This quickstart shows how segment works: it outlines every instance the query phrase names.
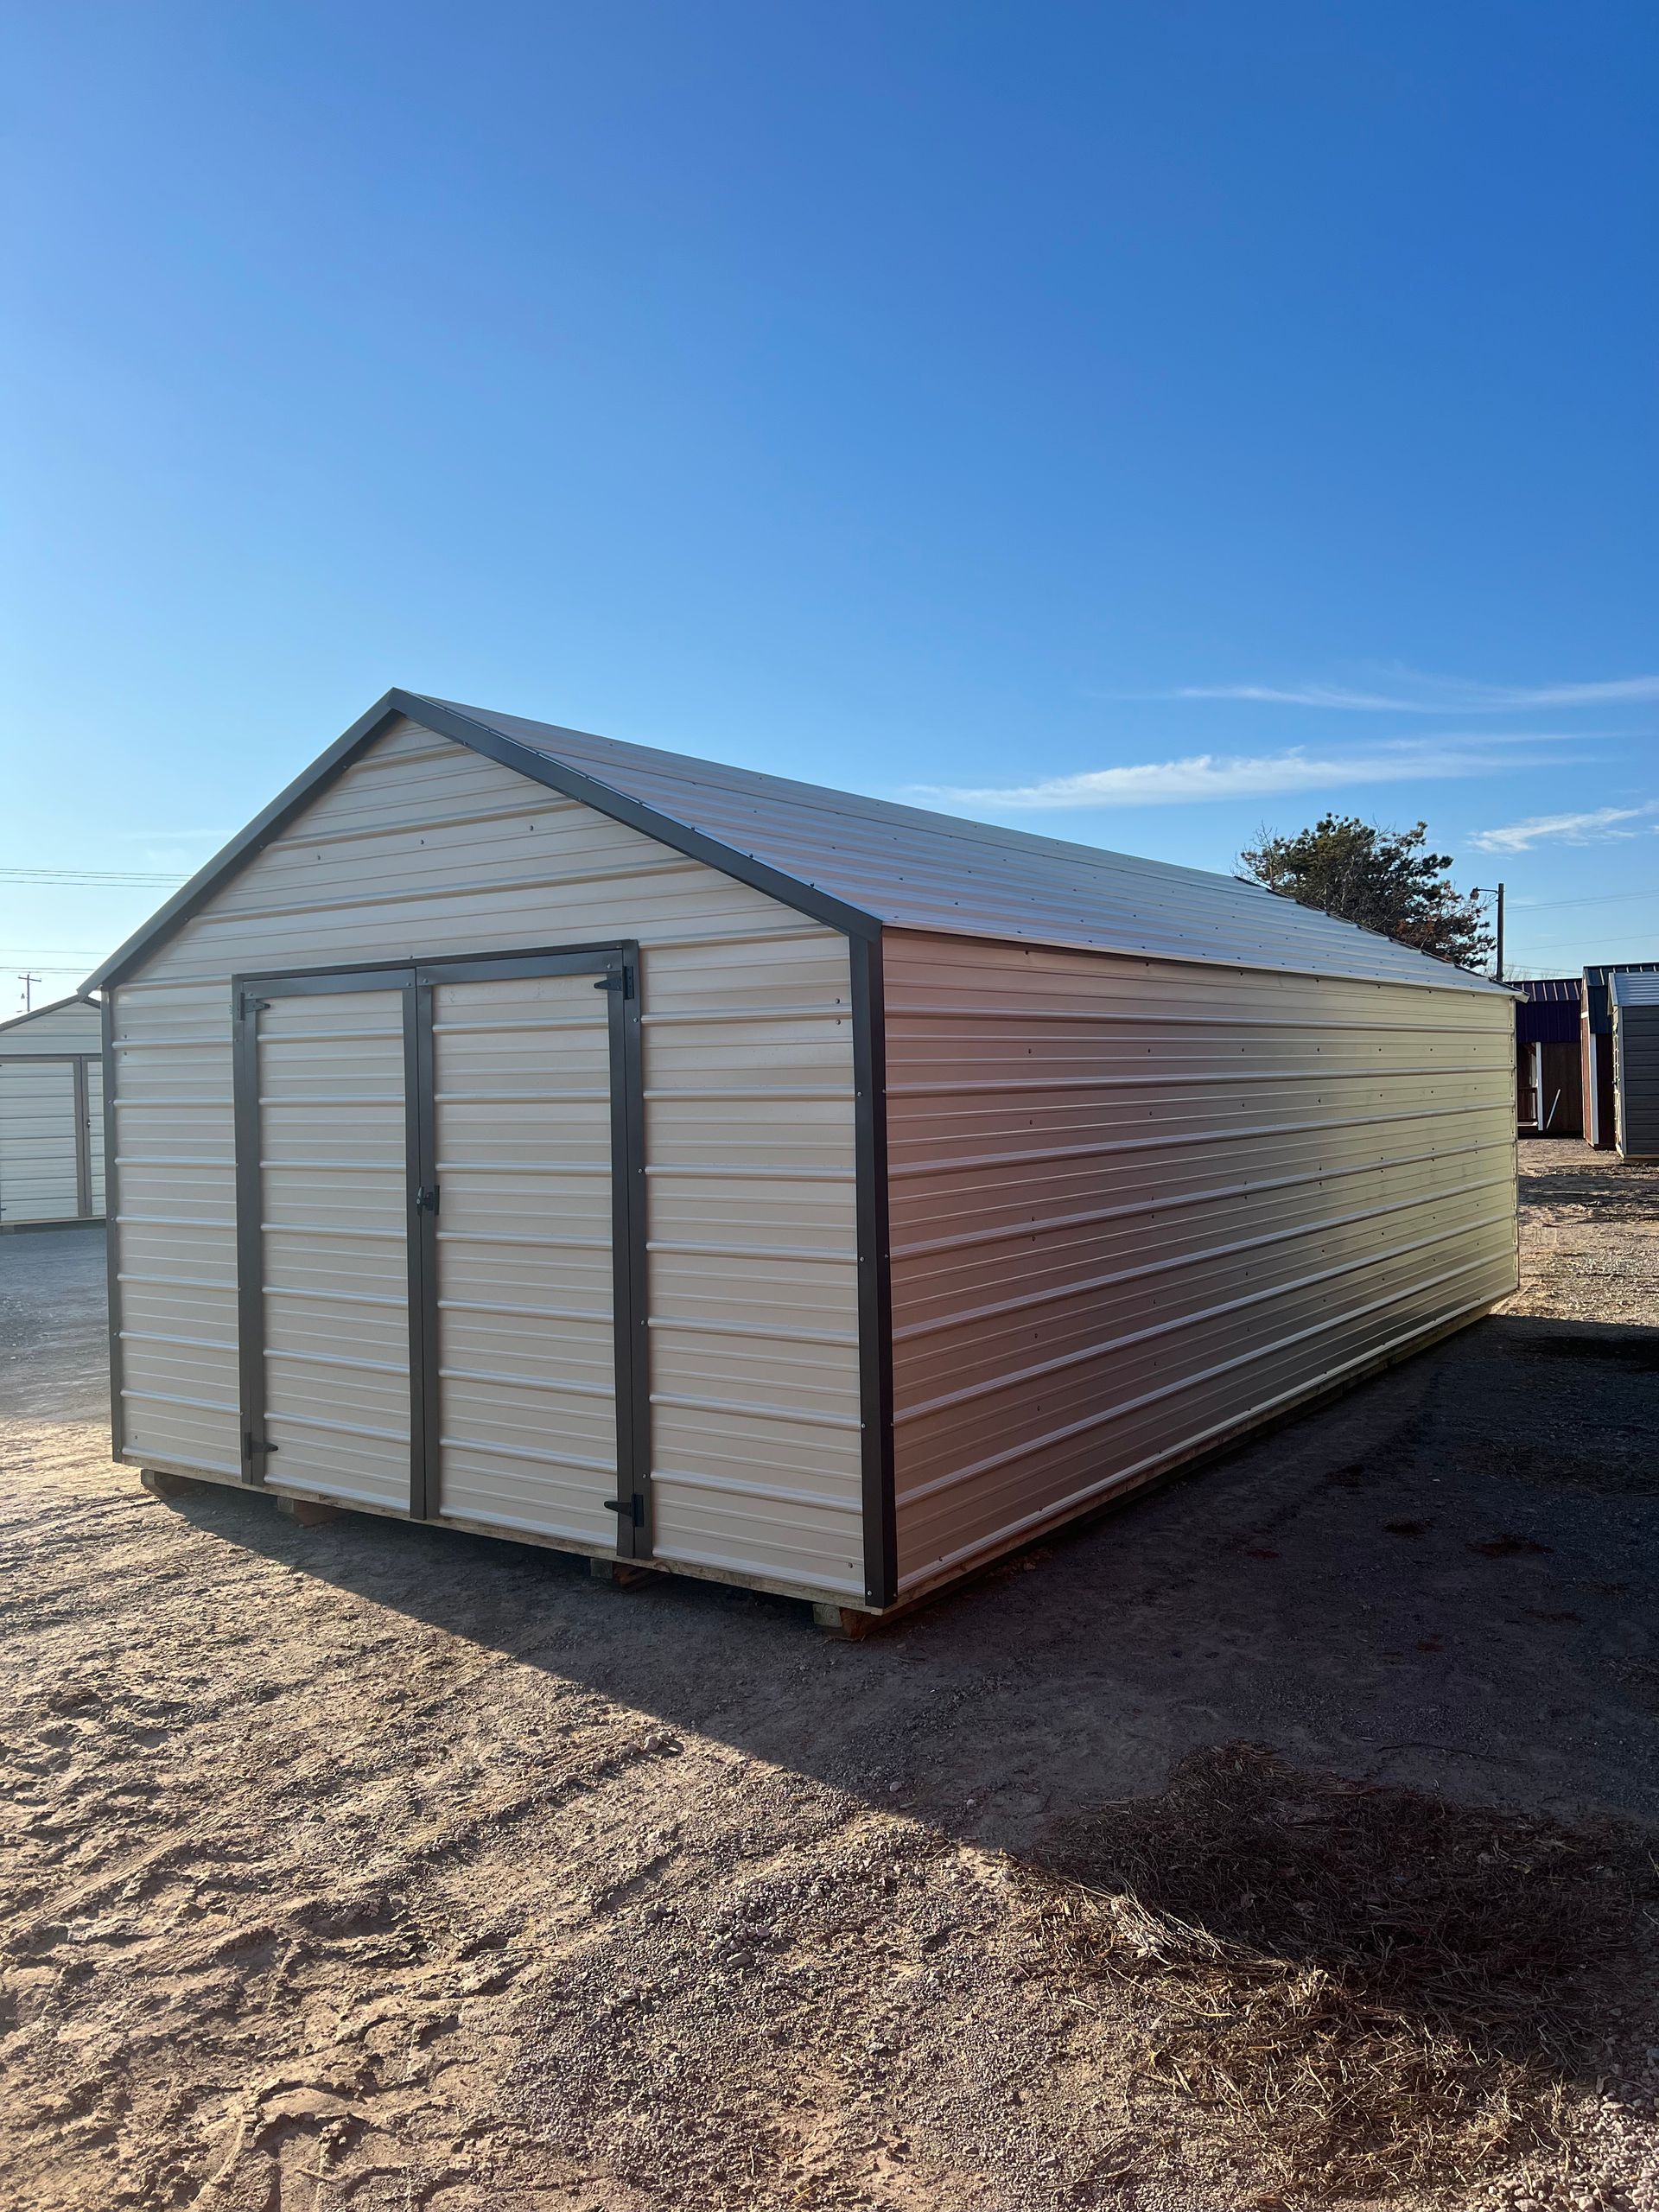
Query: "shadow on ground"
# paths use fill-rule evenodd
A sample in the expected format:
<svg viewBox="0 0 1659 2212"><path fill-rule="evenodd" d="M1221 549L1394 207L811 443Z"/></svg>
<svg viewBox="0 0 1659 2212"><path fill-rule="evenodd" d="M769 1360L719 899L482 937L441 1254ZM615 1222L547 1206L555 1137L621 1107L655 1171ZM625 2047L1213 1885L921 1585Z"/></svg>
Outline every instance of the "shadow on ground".
<svg viewBox="0 0 1659 2212"><path fill-rule="evenodd" d="M648 2212L692 2200L724 2212L843 2201L850 2176L889 2212L1211 2212L1301 2164L1378 2180L1429 2147L1428 2113L1455 2164L1474 2132L1483 2171L1512 2160L1600 2066L1650 2106L1659 2072L1624 2062L1659 2037L1626 2004L1600 2046L1501 2015L1560 1999L1563 1975L1510 1943L1523 1891L1528 1936L1558 1872L1535 1852L1560 1822L1566 1944L1586 1957L1601 1943L1596 1820L1659 1809L1659 1491L1652 1453L1653 1329L1502 1315L1113 1514L1052 1537L860 1645L823 1639L798 1603L665 1576L622 1592L561 1554L360 1516L300 1529L257 1495L205 1485L164 1506L98 1458L103 1385L100 1239L0 1240L0 1370L10 1481L0 1503L11 1792L20 1823L5 2056L20 2087L0 2137L0 2171L44 2212L196 2201L210 2173L227 2212L311 2199L321 2171L452 2212ZM1230 1758L1286 1780L1268 1815L1245 1792L1195 1808L1180 1780ZM1142 1841L1130 1921L1103 1929L1088 1888L1122 1880L1126 1819ZM1585 2171L1633 2171L1647 2139L1586 2145ZM1327 2084L1368 2081L1370 2106L1298 2098L1309 2066ZM1651 1312L1647 1255L1627 1252L1621 1281L1641 1319ZM1254 2097L1272 2124L1244 2153L1229 2116ZM1422 1975L1402 1982L1399 1946L1427 1930ZM1583 1298L1599 1298L1600 1230L1590 1227Z"/></svg>
<svg viewBox="0 0 1659 2212"><path fill-rule="evenodd" d="M264 1499L203 1489L177 1510L222 1535L401 1612L778 1764L1020 1850L1037 1824L1077 1806L1154 1787L1175 1759L1199 1743L1260 1741L1302 1763L1542 1811L1659 1811L1659 1465L1651 1389L1659 1332L1501 1316L1122 1509L1051 1538L857 1647L821 1640L791 1601L669 1577L627 1592L594 1590L584 1563L556 1554L361 1516L297 1532Z"/></svg>

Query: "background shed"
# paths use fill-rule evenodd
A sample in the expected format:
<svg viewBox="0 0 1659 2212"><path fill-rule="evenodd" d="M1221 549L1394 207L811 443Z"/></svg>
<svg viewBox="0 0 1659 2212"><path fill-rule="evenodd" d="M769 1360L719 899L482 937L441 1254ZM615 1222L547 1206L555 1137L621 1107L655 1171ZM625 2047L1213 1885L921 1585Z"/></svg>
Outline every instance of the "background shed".
<svg viewBox="0 0 1659 2212"><path fill-rule="evenodd" d="M1582 1135L1581 1026L1582 980L1577 976L1522 981L1512 986L1522 1000L1516 1009L1517 1119L1520 1134L1561 1138Z"/></svg>
<svg viewBox="0 0 1659 2212"><path fill-rule="evenodd" d="M115 1453L125 1460L882 1609L1485 1310L1515 1287L1513 999L1482 980L1236 881L392 692L102 969L118 1149L112 1260Z"/></svg>
<svg viewBox="0 0 1659 2212"><path fill-rule="evenodd" d="M55 1002L0 1025L0 1230L102 1218L104 1211L104 1146L100 1018L98 1006L76 997Z"/></svg>
<svg viewBox="0 0 1659 2212"><path fill-rule="evenodd" d="M1618 1117L1616 1077L1612 1036L1613 1022L1610 979L1616 973L1659 973L1659 961L1586 967L1582 976L1581 1026L1585 1140L1600 1149L1616 1146Z"/></svg>
<svg viewBox="0 0 1659 2212"><path fill-rule="evenodd" d="M1622 1157L1659 1157L1659 972L1619 969L1609 976L1612 1031L1617 1145Z"/></svg>

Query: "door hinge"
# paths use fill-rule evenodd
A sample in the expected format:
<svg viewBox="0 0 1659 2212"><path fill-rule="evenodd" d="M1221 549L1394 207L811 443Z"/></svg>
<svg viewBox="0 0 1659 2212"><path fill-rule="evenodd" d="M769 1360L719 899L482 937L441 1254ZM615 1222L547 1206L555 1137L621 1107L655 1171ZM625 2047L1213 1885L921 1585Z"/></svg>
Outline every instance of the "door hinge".
<svg viewBox="0 0 1659 2212"><path fill-rule="evenodd" d="M270 1009L270 1002L256 997L245 995L240 1001L239 1009L240 1019L245 1019Z"/></svg>
<svg viewBox="0 0 1659 2212"><path fill-rule="evenodd" d="M633 996L632 972L630 967L625 965L619 969L607 972L596 979L594 984L595 989L609 991L620 991L625 999Z"/></svg>
<svg viewBox="0 0 1659 2212"><path fill-rule="evenodd" d="M439 1185L435 1185L430 1186L423 1185L416 1189L414 1198L414 1206L416 1212L426 1211L436 1216L439 1211L441 1193Z"/></svg>
<svg viewBox="0 0 1659 2212"><path fill-rule="evenodd" d="M626 1498L603 1500L606 1509L630 1521L636 1527L643 1526L645 1517L643 1497L636 1493Z"/></svg>
<svg viewBox="0 0 1659 2212"><path fill-rule="evenodd" d="M250 1433L244 1435L245 1455L250 1459L261 1455L278 1452L279 1447L272 1442L257 1440Z"/></svg>

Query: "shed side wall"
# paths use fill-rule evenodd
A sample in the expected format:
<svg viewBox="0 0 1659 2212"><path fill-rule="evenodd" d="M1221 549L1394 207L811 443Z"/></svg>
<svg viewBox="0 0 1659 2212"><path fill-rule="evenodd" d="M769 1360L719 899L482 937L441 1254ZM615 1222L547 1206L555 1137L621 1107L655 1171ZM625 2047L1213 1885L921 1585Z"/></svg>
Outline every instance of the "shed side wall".
<svg viewBox="0 0 1659 2212"><path fill-rule="evenodd" d="M889 932L885 943L899 1588L921 1584L1302 1392L1507 1294L1516 1284L1513 1006L1495 996Z"/></svg>
<svg viewBox="0 0 1659 2212"><path fill-rule="evenodd" d="M656 1556L842 1595L863 1594L850 986L847 942L748 887L407 721L391 731L113 996L124 1409L118 1455L233 1479L239 1474L229 978L235 973L637 938L642 960Z"/></svg>
<svg viewBox="0 0 1659 2212"><path fill-rule="evenodd" d="M1617 1065L1615 1089L1618 1150L1623 1156L1646 1157L1659 1155L1659 1004L1620 1005L1614 1011L1614 1046Z"/></svg>

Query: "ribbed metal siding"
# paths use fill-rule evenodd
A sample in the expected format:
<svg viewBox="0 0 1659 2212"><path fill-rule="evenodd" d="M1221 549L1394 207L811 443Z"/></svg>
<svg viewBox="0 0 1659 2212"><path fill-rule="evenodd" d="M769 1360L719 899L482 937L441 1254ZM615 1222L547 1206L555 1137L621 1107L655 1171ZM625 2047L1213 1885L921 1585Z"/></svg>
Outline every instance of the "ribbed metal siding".
<svg viewBox="0 0 1659 2212"><path fill-rule="evenodd" d="M0 1059L0 1222L13 1224L75 1219L79 1212L74 1065L73 1059L18 1057Z"/></svg>
<svg viewBox="0 0 1659 2212"><path fill-rule="evenodd" d="M849 965L846 941L823 932L749 944L737 959L691 945L651 953L644 1011L655 1543L658 1556L862 1596L863 1585L856 1296L856 1239Z"/></svg>
<svg viewBox="0 0 1659 2212"><path fill-rule="evenodd" d="M1622 1156L1645 1157L1659 1155L1659 988L1650 992L1616 989L1613 1006L1616 1106L1618 1147ZM1617 983L1659 986L1659 977L1616 978Z"/></svg>
<svg viewBox="0 0 1659 2212"><path fill-rule="evenodd" d="M0 1026L0 1058L30 1055L97 1054L101 1049L100 1014L97 1005L78 998L53 1004Z"/></svg>
<svg viewBox="0 0 1659 2212"><path fill-rule="evenodd" d="M1512 1002L1501 998L892 933L885 943L899 1587L913 1586L1461 1313L1480 1311L1515 1287Z"/></svg>
<svg viewBox="0 0 1659 2212"><path fill-rule="evenodd" d="M407 1505L410 1490L410 1423L407 1288L406 1109L402 993L382 989L274 997L257 1020L257 1052L264 1264L264 1432L276 1453L265 1472L269 1486L392 1508Z"/></svg>
<svg viewBox="0 0 1659 2212"><path fill-rule="evenodd" d="M608 1010L586 973L437 984L433 992L435 1156L442 1202L435 1232L439 1354L439 1510L448 1516L613 1549L616 1529L606 1503L618 1497Z"/></svg>
<svg viewBox="0 0 1659 2212"><path fill-rule="evenodd" d="M160 1463L236 1481L241 1470L237 1344L234 1143L232 1103L231 1004L228 978L182 983L136 981L111 995L117 1211L111 1222L120 1309L121 1422L116 1450L141 1465Z"/></svg>
<svg viewBox="0 0 1659 2212"><path fill-rule="evenodd" d="M492 729L580 768L618 790L895 926L1388 980L1460 994L1491 994L1495 987L1378 936L1229 877L901 805L467 707L459 710Z"/></svg>
<svg viewBox="0 0 1659 2212"><path fill-rule="evenodd" d="M94 1117L88 1174L89 1211L82 1211L78 1152L82 1141L78 1127L77 1060L85 1065L90 1106L96 1111L101 1097L99 1054L100 1048L100 1014L96 1005L77 999L49 1006L0 1027L0 1223L11 1225L99 1217L103 1212L101 1137Z"/></svg>
<svg viewBox="0 0 1659 2212"><path fill-rule="evenodd" d="M407 722L391 732L115 995L122 1292L126 1327L125 1456L233 1477L238 1468L229 978L233 973L637 938L642 952L657 1555L837 1594L862 1592L849 979L846 943L768 898Z"/></svg>

